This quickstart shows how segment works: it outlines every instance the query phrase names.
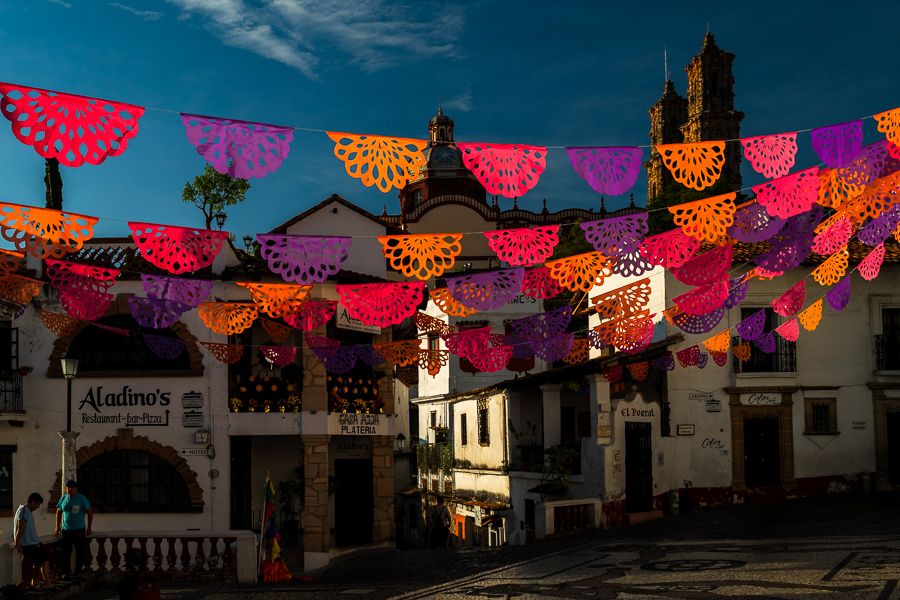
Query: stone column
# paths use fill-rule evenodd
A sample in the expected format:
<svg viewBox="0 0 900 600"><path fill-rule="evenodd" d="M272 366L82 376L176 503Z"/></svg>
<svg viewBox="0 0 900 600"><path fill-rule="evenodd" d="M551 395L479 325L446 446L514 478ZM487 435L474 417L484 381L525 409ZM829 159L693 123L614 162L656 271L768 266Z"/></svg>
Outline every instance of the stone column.
<svg viewBox="0 0 900 600"><path fill-rule="evenodd" d="M563 385L554 383L552 384L544 384L539 386L542 392L543 422L543 431L544 449L561 444L561 439L560 390Z"/></svg>
<svg viewBox="0 0 900 600"><path fill-rule="evenodd" d="M613 436L611 416L610 393L609 382L599 373L591 373L586 375L589 384L591 420L595 425L592 435L598 445L611 445Z"/></svg>
<svg viewBox="0 0 900 600"><path fill-rule="evenodd" d="M79 436L79 432L67 431L61 431L57 433L62 438L62 478L60 490L65 494L65 483L70 480L77 480L76 438Z"/></svg>
<svg viewBox="0 0 900 600"><path fill-rule="evenodd" d="M388 434L378 436L371 436L373 459L373 543L395 540L394 505L394 438Z"/></svg>
<svg viewBox="0 0 900 600"><path fill-rule="evenodd" d="M328 464L328 447L331 435L301 434L304 452L304 469L305 491L304 507L305 513L305 525L303 535L304 559L304 570L308 572L328 565L331 537L329 522Z"/></svg>

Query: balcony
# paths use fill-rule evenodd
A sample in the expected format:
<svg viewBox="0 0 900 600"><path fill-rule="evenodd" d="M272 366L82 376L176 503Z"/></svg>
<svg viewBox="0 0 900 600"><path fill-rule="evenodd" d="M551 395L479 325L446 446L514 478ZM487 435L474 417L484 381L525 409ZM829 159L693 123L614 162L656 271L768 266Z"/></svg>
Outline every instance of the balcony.
<svg viewBox="0 0 900 600"><path fill-rule="evenodd" d="M282 376L269 375L270 371L255 371L251 374L231 374L229 388L229 408L231 412L266 413L270 412L283 413L298 412L302 410L301 392L302 386L298 381L294 381Z"/></svg>
<svg viewBox="0 0 900 600"><path fill-rule="evenodd" d="M900 371L900 335L896 334L882 334L874 336L875 345L876 371Z"/></svg>
<svg viewBox="0 0 900 600"><path fill-rule="evenodd" d="M453 441L438 443L420 443L415 446L416 460L420 489L430 489L433 493L452 494L452 471L454 463Z"/></svg>
<svg viewBox="0 0 900 600"><path fill-rule="evenodd" d="M740 361L737 357L733 357L733 372L737 374L756 373L793 373L797 372L796 351L796 343L776 336L776 350L770 354L764 352L751 343L752 349L750 359L746 361ZM734 346L744 341L739 337L732 338Z"/></svg>

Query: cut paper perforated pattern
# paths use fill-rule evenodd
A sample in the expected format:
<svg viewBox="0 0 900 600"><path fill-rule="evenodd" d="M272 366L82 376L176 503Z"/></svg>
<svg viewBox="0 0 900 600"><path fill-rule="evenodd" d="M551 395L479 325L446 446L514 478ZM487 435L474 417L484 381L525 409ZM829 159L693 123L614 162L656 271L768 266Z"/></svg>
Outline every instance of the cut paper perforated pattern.
<svg viewBox="0 0 900 600"><path fill-rule="evenodd" d="M409 366L417 362L420 348L421 340L415 339L413 340L403 340L372 345L376 351L382 355L387 361L397 366Z"/></svg>
<svg viewBox="0 0 900 600"><path fill-rule="evenodd" d="M540 340L531 341L530 344L535 355L542 360L549 362L554 362L562 359L568 355L574 342L574 333L563 333L556 336Z"/></svg>
<svg viewBox="0 0 900 600"><path fill-rule="evenodd" d="M767 333L754 340L753 341L754 346L765 353L770 354L776 350L777 344L773 332L767 332Z"/></svg>
<svg viewBox="0 0 900 600"><path fill-rule="evenodd" d="M573 168L577 174L588 182L592 189L601 194L617 196L624 193L632 188L640 172L643 155L642 149L635 147L573 147L566 150Z"/></svg>
<svg viewBox="0 0 900 600"><path fill-rule="evenodd" d="M860 262L858 269L861 275L865 280L870 281L878 276L885 254L885 249L883 244L878 244L867 256L864 260Z"/></svg>
<svg viewBox="0 0 900 600"><path fill-rule="evenodd" d="M872 246L878 246L888 239L893 231L895 231L900 223L900 204L894 204L891 208L883 212L860 229L857 234L857 239L867 245Z"/></svg>
<svg viewBox="0 0 900 600"><path fill-rule="evenodd" d="M728 355L727 351L725 352L711 352L709 353L713 358L715 364L720 367L725 366L728 360Z"/></svg>
<svg viewBox="0 0 900 600"><path fill-rule="evenodd" d="M240 361L243 355L244 348L240 345L234 345L230 344L201 341L199 343L207 349L213 356L217 360L226 364L235 364Z"/></svg>
<svg viewBox="0 0 900 600"><path fill-rule="evenodd" d="M679 281L688 285L696 286L707 285L718 279L728 271L733 262L733 244L729 243L712 249L702 254L695 256L681 267L674 267L670 269L673 276Z"/></svg>
<svg viewBox="0 0 900 600"><path fill-rule="evenodd" d="M337 305L336 301L316 299L310 299L303 303L299 310L285 318L286 323L295 328L305 331L309 331L314 330L322 326L334 315Z"/></svg>
<svg viewBox="0 0 900 600"><path fill-rule="evenodd" d="M363 345L356 348L357 359L362 361L371 366L378 366L382 364L386 361L385 357L373 347L368 345Z"/></svg>
<svg viewBox="0 0 900 600"><path fill-rule="evenodd" d="M448 364L449 360L449 352L443 350L425 349L421 349L418 354L417 361L420 368L425 369L428 373L434 377L439 373L442 367Z"/></svg>
<svg viewBox="0 0 900 600"><path fill-rule="evenodd" d="M754 340L762 335L765 324L765 310L763 309L753 314L737 324L736 330L739 335L745 339L750 340Z"/></svg>
<svg viewBox="0 0 900 600"><path fill-rule="evenodd" d="M622 319L618 319L614 337L611 343L620 351L626 353L634 353L639 352L648 346L654 333L653 315L640 315Z"/></svg>
<svg viewBox="0 0 900 600"><path fill-rule="evenodd" d="M606 348L609 345L601 339L597 332L592 329L590 329L585 332L587 338L590 342L593 348L599 350Z"/></svg>
<svg viewBox="0 0 900 600"><path fill-rule="evenodd" d="M0 279L6 279L8 275L18 270L21 260L25 258L25 253L8 250L0 249Z"/></svg>
<svg viewBox="0 0 900 600"><path fill-rule="evenodd" d="M730 330L726 330L704 341L703 344L707 351L712 354L719 353L726 353L730 345Z"/></svg>
<svg viewBox="0 0 900 600"><path fill-rule="evenodd" d="M569 305L525 318L509 321L512 327L519 336L528 340L538 340L562 333L569 325L572 315L572 309Z"/></svg>
<svg viewBox="0 0 900 600"><path fill-rule="evenodd" d="M281 344L288 336L291 332L292 328L274 321L260 317L259 319L260 323L268 334L271 340L277 344Z"/></svg>
<svg viewBox="0 0 900 600"><path fill-rule="evenodd" d="M697 366L699 362L700 352L699 344L676 352L676 357L682 368Z"/></svg>
<svg viewBox="0 0 900 600"><path fill-rule="evenodd" d="M5 279L0 282L0 298L5 299L14 304L23 305L31 301L38 293L43 284L43 282L15 274L11 274Z"/></svg>
<svg viewBox="0 0 900 600"><path fill-rule="evenodd" d="M335 346L331 347L316 347L312 348L313 353L316 357L323 365L328 373L343 374L349 371L355 366L357 358L357 347L353 346Z"/></svg>
<svg viewBox="0 0 900 600"><path fill-rule="evenodd" d="M838 170L839 176L851 185L862 187L867 186L879 176L885 165L888 155L888 140L882 140L864 147L848 167Z"/></svg>
<svg viewBox="0 0 900 600"><path fill-rule="evenodd" d="M725 143L721 141L679 144L657 145L656 149L662 157L664 163L672 174L675 180L690 188L701 190L712 185L719 178L724 161L724 155Z"/></svg>
<svg viewBox="0 0 900 600"><path fill-rule="evenodd" d="M537 299L546 299L554 297L563 290L552 276L549 268L541 266L525 271L521 290L524 295Z"/></svg>
<svg viewBox="0 0 900 600"><path fill-rule="evenodd" d="M16 250L28 253L37 258L42 259L52 257L61 258L68 253L78 252L86 241L93 237L93 228L99 219L95 217L4 202L0 202L0 235L15 246Z"/></svg>
<svg viewBox="0 0 900 600"><path fill-rule="evenodd" d="M814 239L812 250L818 254L827 255L833 254L843 247L848 243L853 232L853 228L849 218L842 217L823 229Z"/></svg>
<svg viewBox="0 0 900 600"><path fill-rule="evenodd" d="M751 350L751 346L749 342L743 342L733 346L732 351L733 355L741 361L746 361L750 359L752 353Z"/></svg>
<svg viewBox="0 0 900 600"><path fill-rule="evenodd" d="M817 166L750 188L757 194L757 201L760 205L765 206L770 215L784 219L808 211L819 198L818 193L820 182Z"/></svg>
<svg viewBox="0 0 900 600"><path fill-rule="evenodd" d="M661 356L651 360L651 364L660 370L667 371L674 371L676 362L675 356L670 351Z"/></svg>
<svg viewBox="0 0 900 600"><path fill-rule="evenodd" d="M399 190L405 187L406 183L418 173L419 168L426 163L422 151L429 143L425 140L332 132L326 132L330 139L335 142L334 155L344 162L347 174L360 180L367 187L375 185L383 192L388 192L393 187Z"/></svg>
<svg viewBox="0 0 900 600"><path fill-rule="evenodd" d="M85 163L99 166L107 157L120 155L127 147L128 143L139 131L138 121L144 113L144 107L129 104L7 83L0 83L0 91L3 95L0 111L11 123L13 133L20 142L33 147L38 154L46 159L55 158L64 166L77 167Z"/></svg>
<svg viewBox="0 0 900 600"><path fill-rule="evenodd" d="M465 165L486 189L488 194L498 194L508 198L520 197L535 186L546 166L546 148L533 146L497 144L465 143L457 143Z"/></svg>
<svg viewBox="0 0 900 600"><path fill-rule="evenodd" d="M467 330L454 333L445 334L441 336L449 351L455 355L469 360L487 348L490 340L491 326L480 328Z"/></svg>
<svg viewBox="0 0 900 600"><path fill-rule="evenodd" d="M360 320L363 324L384 327L402 322L402 320L412 315L422 300L422 295L425 288L425 282L398 282L388 283L335 285L335 289L339 296L341 305L346 308L350 316Z"/></svg>
<svg viewBox="0 0 900 600"><path fill-rule="evenodd" d="M811 133L812 146L822 161L831 169L845 167L857 156L861 148L862 136L862 120L854 121L822 128L813 129Z"/></svg>
<svg viewBox="0 0 900 600"><path fill-rule="evenodd" d="M470 360L475 367L480 371L493 373L505 368L513 354L513 348L502 344L487 348L481 352L474 356Z"/></svg>
<svg viewBox="0 0 900 600"><path fill-rule="evenodd" d="M348 257L348 249L352 242L352 237L257 234L256 239L260 245L259 252L273 272L282 276L285 281L306 284L322 282L339 272L341 265Z"/></svg>
<svg viewBox="0 0 900 600"><path fill-rule="evenodd" d="M446 278L447 288L454 299L466 307L482 310L496 309L511 301L521 289L524 272L524 268L516 268L450 278Z"/></svg>
<svg viewBox="0 0 900 600"><path fill-rule="evenodd" d="M407 277L413 277L423 280L441 276L447 269L452 267L462 248L460 241L463 234L440 234L434 235L382 236L377 238L383 247L383 254L389 261L392 268Z"/></svg>
<svg viewBox="0 0 900 600"><path fill-rule="evenodd" d="M156 356L171 360L176 358L184 352L185 348L185 344L183 340L176 338L166 337L143 333L143 336L147 346Z"/></svg>
<svg viewBox="0 0 900 600"><path fill-rule="evenodd" d="M797 340L799 336L799 326L796 317L784 323L775 329L774 331L784 338L792 342Z"/></svg>
<svg viewBox="0 0 900 600"><path fill-rule="evenodd" d="M868 218L876 218L884 212L900 201L900 171L878 179L868 186L860 197L849 204L847 212L851 219L858 223L862 223Z"/></svg>
<svg viewBox="0 0 900 600"><path fill-rule="evenodd" d="M805 280L802 280L795 285L771 303L772 308L778 315L786 317L794 315L802 306L805 298L806 289L805 286Z"/></svg>
<svg viewBox="0 0 900 600"><path fill-rule="evenodd" d="M168 327L177 322L183 313L191 309L190 305L175 302L145 298L133 297L128 299L129 308L133 317L141 326L159 329Z"/></svg>
<svg viewBox="0 0 900 600"><path fill-rule="evenodd" d="M694 289L673 299L674 304L682 311L692 315L701 315L706 314L720 307L728 297L729 291L728 280L724 277L721 281Z"/></svg>
<svg viewBox="0 0 900 600"><path fill-rule="evenodd" d="M770 215L766 207L756 201L735 211L733 225L726 229L726 234L738 242L755 243L768 240L778 233L785 224L785 220Z"/></svg>
<svg viewBox="0 0 900 600"><path fill-rule="evenodd" d="M59 290L65 289L91 291L105 293L114 285L116 278L121 274L119 270L98 267L53 259L46 259L46 273L53 286Z"/></svg>
<svg viewBox="0 0 900 600"><path fill-rule="evenodd" d="M453 299L446 287L437 289L429 290L429 294L433 303L445 314L452 316L463 317L478 313L477 309L467 307Z"/></svg>
<svg viewBox="0 0 900 600"><path fill-rule="evenodd" d="M725 307L723 306L704 315L693 315L683 312L675 314L670 321L685 333L694 334L704 334L710 332L718 326L722 319L725 313Z"/></svg>
<svg viewBox="0 0 900 600"><path fill-rule="evenodd" d="M837 208L862 194L865 188L841 177L842 170L822 168L818 173L820 183L817 195L817 201L820 205L833 208Z"/></svg>
<svg viewBox="0 0 900 600"><path fill-rule="evenodd" d="M667 209L674 215L674 222L687 235L701 241L715 242L726 235L726 229L732 225L735 206L733 202L737 194L733 192L697 201L681 204Z"/></svg>
<svg viewBox="0 0 900 600"><path fill-rule="evenodd" d="M590 298L595 310L602 318L613 318L619 316L627 316L644 308L649 300L651 290L649 277L636 282L626 285L609 292Z"/></svg>
<svg viewBox="0 0 900 600"><path fill-rule="evenodd" d="M96 323L92 323L92 325L110 333L117 335L121 337L130 337L130 332L127 330L106 325Z"/></svg>
<svg viewBox="0 0 900 600"><path fill-rule="evenodd" d="M199 154L220 173L247 180L254 178L262 178L278 169L290 152L290 143L293 139L293 128L253 122L196 115L181 113L181 120L186 129L187 138Z"/></svg>
<svg viewBox="0 0 900 600"><path fill-rule="evenodd" d="M60 314L44 310L39 308L37 311L41 321L47 329L51 331L58 338L62 338L67 337L74 333L80 322L78 319L73 318Z"/></svg>
<svg viewBox="0 0 900 600"><path fill-rule="evenodd" d="M709 355L705 353L700 353L699 357L698 358L698 363L697 365L699 369L704 369L707 365L709 357Z"/></svg>
<svg viewBox="0 0 900 600"><path fill-rule="evenodd" d="M261 346L260 349L266 358L272 361L279 368L284 367L293 362L296 354L296 348L291 347L271 346Z"/></svg>
<svg viewBox="0 0 900 600"><path fill-rule="evenodd" d="M88 320L94 320L104 315L112 302L113 295L90 289L83 289L63 288L58 291L61 306L72 317Z"/></svg>
<svg viewBox="0 0 900 600"><path fill-rule="evenodd" d="M848 276L844 278L825 295L825 298L835 311L840 311L844 309L849 302L851 294L851 278Z"/></svg>
<svg viewBox="0 0 900 600"><path fill-rule="evenodd" d="M153 275L141 274L143 288L149 297L157 299L184 303L196 308L207 299L214 283L214 281L177 278Z"/></svg>
<svg viewBox="0 0 900 600"><path fill-rule="evenodd" d="M624 277L639 277L652 270L655 266L642 255L640 246L632 252L615 256L616 260L612 267L612 273Z"/></svg>
<svg viewBox="0 0 900 600"><path fill-rule="evenodd" d="M588 339L575 339L568 355L562 359L563 361L569 364L576 364L588 360L590 348L592 347L592 342Z"/></svg>
<svg viewBox="0 0 900 600"><path fill-rule="evenodd" d="M885 133L887 140L896 145L900 145L900 107L892 110L887 111L874 115L877 126L879 132Z"/></svg>
<svg viewBox="0 0 900 600"><path fill-rule="evenodd" d="M700 248L700 241L684 234L681 229L674 229L668 232L647 238L640 248L641 255L651 263L666 268L680 267L693 257Z"/></svg>
<svg viewBox="0 0 900 600"><path fill-rule="evenodd" d="M258 316L257 306L252 303L202 303L199 308L199 315L209 329L217 333L228 335L240 333L251 326Z"/></svg>
<svg viewBox="0 0 900 600"><path fill-rule="evenodd" d="M249 290L252 299L257 305L259 311L274 318L288 317L300 310L309 295L312 286L308 285L286 284L269 284L242 282L235 282L240 286Z"/></svg>
<svg viewBox="0 0 900 600"><path fill-rule="evenodd" d="M228 236L228 232L135 222L129 222L128 225L132 232L135 243L141 251L142 256L152 264L174 274L193 272L210 265L221 250L222 245Z"/></svg>
<svg viewBox="0 0 900 600"><path fill-rule="evenodd" d="M782 231L774 242L771 249L755 258L754 262L765 270L773 272L786 272L794 268L807 258L812 249L812 244L815 229L821 221L823 214L823 208L816 207L811 210L788 219Z"/></svg>
<svg viewBox="0 0 900 600"><path fill-rule="evenodd" d="M649 373L649 364L646 360L641 362L633 363L626 365L629 372L633 378L639 381L643 381Z"/></svg>
<svg viewBox="0 0 900 600"><path fill-rule="evenodd" d="M795 157L798 149L796 142L797 132L770 135L745 138L740 140L744 150L744 154L755 171L770 179L786 176L795 162Z"/></svg>
<svg viewBox="0 0 900 600"><path fill-rule="evenodd" d="M512 348L513 352L513 358L520 359L528 359L534 357L534 351L528 341L516 336L509 336L506 335L502 336L503 344Z"/></svg>
<svg viewBox="0 0 900 600"><path fill-rule="evenodd" d="M797 319L807 331L814 331L816 328L821 318L823 301L820 299L798 314Z"/></svg>
<svg viewBox="0 0 900 600"><path fill-rule="evenodd" d="M846 247L831 256L824 262L814 269L811 275L817 282L824 286L830 286L837 282L845 273L848 265L849 253Z"/></svg>
<svg viewBox="0 0 900 600"><path fill-rule="evenodd" d="M559 241L558 235L559 225L541 227L510 229L484 232L491 250L495 252L499 258L512 266L529 266L543 263L552 256L554 248L558 245Z"/></svg>
<svg viewBox="0 0 900 600"><path fill-rule="evenodd" d="M334 347L339 345L341 341L310 333L305 333L304 338L306 345L310 348Z"/></svg>
<svg viewBox="0 0 900 600"><path fill-rule="evenodd" d="M648 231L647 214L637 214L580 223L580 227L584 230L587 241L592 244L595 250L604 254L620 256L633 252L638 249L643 242Z"/></svg>
<svg viewBox="0 0 900 600"><path fill-rule="evenodd" d="M755 267L752 272L760 281L770 280L775 278L784 274L783 272L778 272L768 271L760 267Z"/></svg>
<svg viewBox="0 0 900 600"><path fill-rule="evenodd" d="M606 379L608 383L612 384L616 383L620 381L623 369L623 365L615 365L607 368L602 371L602 376Z"/></svg>
<svg viewBox="0 0 900 600"><path fill-rule="evenodd" d="M579 291L588 292L596 285L601 285L604 280L612 274L612 266L616 259L596 252L591 252L548 262L544 265L549 268L552 276L562 288L572 291Z"/></svg>
<svg viewBox="0 0 900 600"><path fill-rule="evenodd" d="M451 334L456 332L456 328L449 325L440 319L418 311L413 316L414 323L420 333L442 335Z"/></svg>

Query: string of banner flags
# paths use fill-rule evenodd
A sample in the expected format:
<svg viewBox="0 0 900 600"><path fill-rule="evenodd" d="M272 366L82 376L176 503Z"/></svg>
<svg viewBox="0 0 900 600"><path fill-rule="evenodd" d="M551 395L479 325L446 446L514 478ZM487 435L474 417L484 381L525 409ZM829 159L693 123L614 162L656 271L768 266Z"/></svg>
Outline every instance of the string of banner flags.
<svg viewBox="0 0 900 600"><path fill-rule="evenodd" d="M885 254L884 243L892 234L900 240L900 108L873 116L886 139L862 147L862 120L811 131L813 147L826 165L789 174L797 150L795 133L740 139L747 158L769 181L753 188L756 199L736 207L736 192L670 207L677 228L650 237L646 213L580 223L593 252L550 261L558 239L559 225L483 232L493 252L510 268L455 276L446 274L461 251L462 233L378 237L391 267L413 281L334 285L342 307L366 325L389 327L413 316L421 332L442 337L448 350L422 349L418 339L366 346L348 345L310 333L333 316L337 302L310 298L310 289L338 273L352 243L353 237L257 234L258 253L285 284L237 283L249 290L253 302L207 302L212 281L140 274L147 298L128 298L133 317L142 327L167 328L192 308L213 332L228 335L244 332L258 319L277 345L295 329L304 330L306 344L332 373L347 372L359 359L369 364L418 364L434 376L453 354L468 359L483 372L502 370L512 357L536 356L548 361L585 361L591 348L611 346L625 353L637 353L649 345L655 315L648 315L649 279L645 278L590 299L603 322L580 339L566 330L572 315L570 306L513 321L514 336L491 335L490 328L461 331L415 310L423 300L427 280L443 277L447 287L428 290L430 298L446 315L465 316L503 306L519 293L546 300L565 290L587 292L613 274L636 279L659 265L693 288L664 310L666 319L689 334L706 334L717 328L726 310L741 303L751 277L773 278L797 267L814 252L828 257L809 275L822 286L834 286L824 297L836 311L845 307L850 295L849 244L857 241L873 248L856 269L867 281L877 276ZM26 252L47 262L46 272L68 316L39 309L43 323L60 338L104 315L113 298L108 291L122 271L62 260L92 238L97 217L0 202L0 235L15 245L17 251L0 251L0 297L23 306L36 296L44 282L14 274ZM107 157L120 155L137 132L144 107L0 82L0 108L19 140L68 166L102 163ZM288 153L294 129L263 124L182 114L189 140L218 171L249 179L275 171ZM405 186L428 141L327 132L350 174L384 191ZM173 275L191 274L210 266L230 234L226 232L129 221L134 242L147 262ZM730 327L702 343L718 365L730 349L741 361L750 358L750 342L763 352L775 351L774 333L794 342L801 324L811 332L821 319L823 297L800 312L806 293L804 279L771 304L779 316L794 317L771 332L764 332L764 310L735 326L744 341L732 347ZM466 164L490 192L512 197L534 187L545 165L546 147L457 143ZM634 185L643 151L637 148L566 148L575 170L600 193L621 194ZM676 180L699 191L713 184L722 172L724 141L656 146ZM757 255L752 272L729 279L736 243L769 243L770 247ZM658 368L706 365L699 345L656 359ZM143 334L151 350L171 359L185 351L182 339ZM243 346L200 341L221 362L240 361ZM283 366L295 360L296 348L274 345L259 347L273 363ZM93 323L114 333L130 335L128 331Z"/></svg>

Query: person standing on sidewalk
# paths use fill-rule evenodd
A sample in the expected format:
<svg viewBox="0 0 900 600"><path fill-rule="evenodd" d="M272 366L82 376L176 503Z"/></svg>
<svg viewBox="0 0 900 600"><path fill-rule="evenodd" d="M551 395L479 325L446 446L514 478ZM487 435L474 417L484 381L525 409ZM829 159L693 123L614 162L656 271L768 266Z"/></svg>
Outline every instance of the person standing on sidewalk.
<svg viewBox="0 0 900 600"><path fill-rule="evenodd" d="M21 504L15 514L14 543L14 548L29 558L33 562L35 569L31 582L25 582L24 586L33 587L37 584L37 573L39 569L44 581L44 590L51 590L56 589L50 580L50 571L49 556L42 544L36 532L34 513L38 510L43 502L42 496L37 493L31 493L26 504Z"/></svg>
<svg viewBox="0 0 900 600"><path fill-rule="evenodd" d="M60 551L60 566L64 579L71 579L71 552L74 545L75 551L75 577L81 577L84 566L84 549L86 541L86 536L92 535L93 512L90 504L86 497L78 493L77 483L73 480L68 480L66 484L66 493L59 501L57 505L56 522L56 534L62 536ZM85 513L88 517L85 525Z"/></svg>

